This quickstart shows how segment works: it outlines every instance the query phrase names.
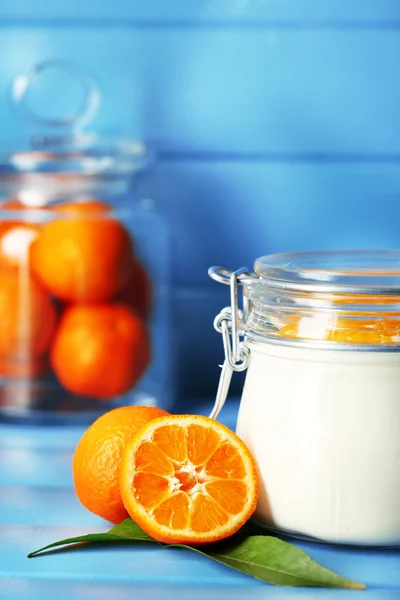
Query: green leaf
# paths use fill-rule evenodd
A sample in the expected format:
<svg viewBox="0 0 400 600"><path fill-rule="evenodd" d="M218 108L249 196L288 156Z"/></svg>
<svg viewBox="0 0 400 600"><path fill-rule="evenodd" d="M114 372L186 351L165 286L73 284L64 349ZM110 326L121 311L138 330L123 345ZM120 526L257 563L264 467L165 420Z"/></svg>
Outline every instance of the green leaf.
<svg viewBox="0 0 400 600"><path fill-rule="evenodd" d="M83 543L109 543L115 541L121 541L121 538L119 536L111 535L108 533L99 533L97 534L91 534L69 538L52 543L47 545L28 554L27 557L31 558L47 550L58 547L72 544Z"/></svg>
<svg viewBox="0 0 400 600"><path fill-rule="evenodd" d="M26 556L29 558L33 557L47 550L62 546L81 543L83 548L85 543L108 543L126 541L148 542L157 543L154 539L147 535L135 522L130 519L127 519L120 524L113 527L110 531L105 533L89 534L82 536L75 537L62 540L52 543L30 553Z"/></svg>
<svg viewBox="0 0 400 600"><path fill-rule="evenodd" d="M143 531L132 519L129 518L124 521L110 529L107 535L112 535L120 537L127 539L132 539L136 541L140 541L157 542L153 538Z"/></svg>
<svg viewBox="0 0 400 600"><path fill-rule="evenodd" d="M283 541L276 537L267 535L259 535L260 528L249 523L227 540L200 548L196 548L181 544L168 545L161 544L165 547L180 547L192 551L267 583L285 586L304 586L357 589L364 589L365 585L348 580L329 570L316 562L307 554L293 545ZM32 557L44 551L60 546L79 543L109 543L125 541L158 543L149 536L131 519L127 519L120 524L115 526L107 533L85 535L56 542L30 553L27 557Z"/></svg>
<svg viewBox="0 0 400 600"><path fill-rule="evenodd" d="M291 544L283 541L276 537L264 535L255 535L240 538L234 537L206 549L202 553L219 562L262 581L276 585L325 587L336 588L364 589L365 585L348 580L329 570L318 563L302 550Z"/></svg>

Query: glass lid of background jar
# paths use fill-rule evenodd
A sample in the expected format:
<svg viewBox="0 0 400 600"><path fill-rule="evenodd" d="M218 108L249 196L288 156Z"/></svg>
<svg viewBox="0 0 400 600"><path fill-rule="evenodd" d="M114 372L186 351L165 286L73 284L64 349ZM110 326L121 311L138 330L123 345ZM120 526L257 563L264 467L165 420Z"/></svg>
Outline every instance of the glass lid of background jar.
<svg viewBox="0 0 400 600"><path fill-rule="evenodd" d="M3 197L16 198L28 206L34 207L42 206L55 199L70 198L74 196L123 193L132 183L132 178L152 161L152 156L144 144L138 141L84 132L83 128L95 115L99 107L101 95L97 84L91 77L73 64L58 59L36 65L15 79L12 88L12 100L18 119L23 119L31 135L27 140L5 144L0 149L0 192ZM48 115L42 108L38 108L34 93L36 86L54 87L55 83L66 92L66 97L73 97L75 106L64 108L66 114ZM41 90L41 98L46 93Z"/></svg>

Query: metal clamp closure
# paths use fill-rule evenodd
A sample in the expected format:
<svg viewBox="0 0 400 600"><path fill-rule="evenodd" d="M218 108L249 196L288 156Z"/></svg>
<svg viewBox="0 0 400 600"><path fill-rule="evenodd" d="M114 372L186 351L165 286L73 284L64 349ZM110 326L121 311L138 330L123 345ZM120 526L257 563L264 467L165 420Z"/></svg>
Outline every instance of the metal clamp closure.
<svg viewBox="0 0 400 600"><path fill-rule="evenodd" d="M247 298L243 295L243 310L239 309L239 299L238 286L241 285L241 280L252 276L245 267L243 267L234 272L218 267L211 267L209 270L209 276L213 279L222 283L230 285L230 294L231 306L224 308L217 316L214 321L214 328L222 335L225 358L221 373L215 403L209 418L216 418L224 405L228 392L233 371L240 372L245 370L248 364L249 350L242 339L244 331L244 323L248 313L249 307Z"/></svg>

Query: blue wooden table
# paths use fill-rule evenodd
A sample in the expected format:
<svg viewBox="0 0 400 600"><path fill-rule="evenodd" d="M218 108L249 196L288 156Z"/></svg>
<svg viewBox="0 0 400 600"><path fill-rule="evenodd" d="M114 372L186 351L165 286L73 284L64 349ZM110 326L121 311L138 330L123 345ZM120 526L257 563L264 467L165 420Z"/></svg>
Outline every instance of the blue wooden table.
<svg viewBox="0 0 400 600"><path fill-rule="evenodd" d="M30 559L26 557L27 553L53 541L91 532L107 531L110 525L83 509L75 497L71 474L71 460L74 448L83 431L81 426L47 427L0 424L0 598L7 600L80 600L127 599L166 600L227 598L234 600L241 598L261 599L306 598L373 599L400 599L400 551L345 549L310 543L297 543L321 563L347 577L367 583L368 588L365 592L320 589L278 588L264 584L183 550L174 550L122 544L112 547L89 547L84 550L64 550ZM234 426L237 404L232 402L224 411L221 420L230 426ZM210 407L209 403L192 407L192 411L207 414Z"/></svg>

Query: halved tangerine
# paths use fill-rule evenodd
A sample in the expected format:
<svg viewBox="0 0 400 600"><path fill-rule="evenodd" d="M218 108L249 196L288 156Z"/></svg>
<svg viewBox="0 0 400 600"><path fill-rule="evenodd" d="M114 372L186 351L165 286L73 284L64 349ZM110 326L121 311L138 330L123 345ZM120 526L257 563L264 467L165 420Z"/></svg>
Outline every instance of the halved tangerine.
<svg viewBox="0 0 400 600"><path fill-rule="evenodd" d="M158 541L169 543L182 543L196 546L221 540L235 533L249 518L255 510L258 497L258 482L255 461L245 444L234 432L218 422L203 416L189 415L164 416L153 420L138 431L127 445L123 454L120 472L120 488L122 500L131 518L147 533Z"/></svg>

